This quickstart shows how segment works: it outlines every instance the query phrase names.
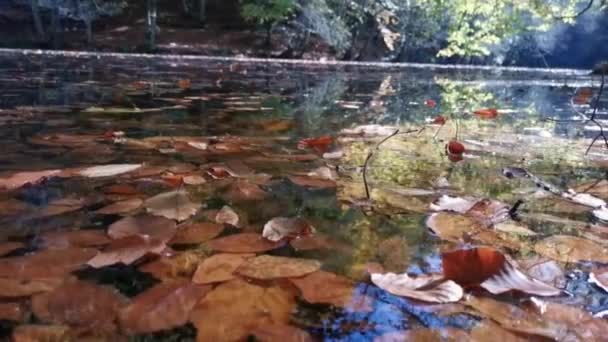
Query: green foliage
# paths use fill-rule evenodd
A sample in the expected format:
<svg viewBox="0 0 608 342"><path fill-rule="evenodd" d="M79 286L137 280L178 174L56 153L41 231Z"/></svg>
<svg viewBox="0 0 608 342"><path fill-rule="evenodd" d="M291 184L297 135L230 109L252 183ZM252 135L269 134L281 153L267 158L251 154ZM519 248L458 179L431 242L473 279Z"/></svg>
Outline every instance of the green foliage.
<svg viewBox="0 0 608 342"><path fill-rule="evenodd" d="M288 18L294 11L296 6L294 0L241 0L241 16L248 21L267 26Z"/></svg>

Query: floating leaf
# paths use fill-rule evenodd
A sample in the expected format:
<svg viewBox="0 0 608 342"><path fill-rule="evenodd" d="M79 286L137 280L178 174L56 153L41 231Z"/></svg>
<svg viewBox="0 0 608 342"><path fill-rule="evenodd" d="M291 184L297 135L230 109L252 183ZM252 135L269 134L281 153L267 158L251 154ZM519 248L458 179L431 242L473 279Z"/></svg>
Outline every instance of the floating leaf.
<svg viewBox="0 0 608 342"><path fill-rule="evenodd" d="M476 219L465 215L443 212L439 212L430 215L426 221L427 227L441 239L454 242L467 242L476 241L484 244L500 246L506 247L512 249L519 249L521 244L516 240L509 240L503 237L493 230L485 228L485 226Z"/></svg>
<svg viewBox="0 0 608 342"><path fill-rule="evenodd" d="M257 257L249 259L238 268L236 272L240 275L250 278L265 280L268 279L283 278L300 277L316 271L320 269L321 263L317 260L294 258L283 257L267 255L261 255Z"/></svg>
<svg viewBox="0 0 608 342"><path fill-rule="evenodd" d="M136 261L147 254L154 254L158 255L166 249L165 241L145 236L134 235L115 240L100 253L90 260L89 260L87 264L95 268L99 268L119 263L129 265Z"/></svg>
<svg viewBox="0 0 608 342"><path fill-rule="evenodd" d="M338 307L356 311L371 311L368 298L358 293L355 288L355 284L349 279L329 272L321 271L317 271L302 277L289 279L301 292L303 298L306 302L314 304L330 304Z"/></svg>
<svg viewBox="0 0 608 342"><path fill-rule="evenodd" d="M191 315L191 320L198 330L197 341L234 341L243 340L250 334L253 327L268 324L287 324L290 319L291 313L295 305L295 299L293 294L279 287L264 287L252 284L239 279L235 279L219 285L206 295L194 309Z"/></svg>
<svg viewBox="0 0 608 342"><path fill-rule="evenodd" d="M148 212L157 216L161 216L179 221L183 221L196 214L201 205L196 204L191 201L188 194L185 190L178 190L160 194L146 200L144 204Z"/></svg>
<svg viewBox="0 0 608 342"><path fill-rule="evenodd" d="M440 125L444 125L447 121L447 120L444 116L440 115L435 117L434 117L431 122L433 124Z"/></svg>
<svg viewBox="0 0 608 342"><path fill-rule="evenodd" d="M436 107L437 104L435 100L431 99L428 99L424 101L425 106L430 107L428 108L432 108Z"/></svg>
<svg viewBox="0 0 608 342"><path fill-rule="evenodd" d="M539 256L536 256L520 262L521 267L525 270L527 274L539 280L562 289L566 284L566 275L563 269L556 261L544 258Z"/></svg>
<svg viewBox="0 0 608 342"><path fill-rule="evenodd" d="M27 184L34 184L39 182L43 180L54 176L61 172L61 170L43 170L45 171L24 172L20 172L12 175L8 177L0 178L0 189L3 188L9 190L17 189Z"/></svg>
<svg viewBox="0 0 608 342"><path fill-rule="evenodd" d="M177 231L174 237L171 239L170 244L197 244L205 242L210 240L216 237L222 233L224 229L224 225L220 224L213 223L207 222L197 223L190 224L184 227L180 227Z"/></svg>
<svg viewBox="0 0 608 342"><path fill-rule="evenodd" d="M99 252L95 249L85 248L66 248L68 249L42 251L23 256L6 258L0 259L0 277L12 277L20 279L51 278L63 276L82 267Z"/></svg>
<svg viewBox="0 0 608 342"><path fill-rule="evenodd" d="M142 164L111 164L109 165L104 165L91 167L83 169L78 173L82 176L92 178L105 177L109 177L118 175L134 171L142 167Z"/></svg>
<svg viewBox="0 0 608 342"><path fill-rule="evenodd" d="M520 271L501 253L493 248L479 247L480 248L465 249L444 253L442 255L443 273L445 278L452 280L464 287L479 286L494 294L498 294L514 290L541 296L552 296L561 294L560 290L524 274Z"/></svg>
<svg viewBox="0 0 608 342"><path fill-rule="evenodd" d="M104 207L95 212L99 214L112 215L123 214L131 212L140 208L143 203L143 200L136 198L126 199L128 200L119 201Z"/></svg>
<svg viewBox="0 0 608 342"><path fill-rule="evenodd" d="M170 240L176 234L176 223L170 219L143 214L143 215L125 217L109 226L108 231L109 236L114 239L118 239L133 236L151 237L165 242Z"/></svg>
<svg viewBox="0 0 608 342"><path fill-rule="evenodd" d="M450 280L444 280L440 275L424 275L413 278L406 274L384 273L386 274L372 273L371 279L373 283L382 289L395 295L416 299L423 301L441 303L457 302L463 297L463 289L457 284Z"/></svg>
<svg viewBox="0 0 608 342"><path fill-rule="evenodd" d="M112 332L117 330L115 322L119 309L127 304L127 299L111 288L97 285L82 281L69 281L52 291L32 297L32 310L37 318L45 322L68 325L93 331Z"/></svg>
<svg viewBox="0 0 608 342"><path fill-rule="evenodd" d="M226 254L220 253L205 259L198 267L192 279L193 282L199 284L209 284L219 282L224 282L236 278L234 272L248 259L255 257L255 254Z"/></svg>
<svg viewBox="0 0 608 342"><path fill-rule="evenodd" d="M594 317L589 313L573 306L550 302L542 301L534 298L531 300L533 309L531 311L545 320L566 326L568 328L567 335L560 340L565 341L605 341L606 333L608 330L608 322L603 319Z"/></svg>
<svg viewBox="0 0 608 342"><path fill-rule="evenodd" d="M269 251L279 247L284 244L281 242L271 242L264 238L260 234L252 233L243 233L228 236L212 240L208 244L209 248L215 251L231 253L256 253Z"/></svg>
<svg viewBox="0 0 608 342"><path fill-rule="evenodd" d="M310 235L315 232L315 228L307 221L301 218L295 218L277 217L267 222L264 227L262 236L271 241L279 241L284 238L297 238L297 237Z"/></svg>
<svg viewBox="0 0 608 342"><path fill-rule="evenodd" d="M603 263L608 263L608 249L589 240L573 236L559 235L554 235L546 238L537 242L534 247L535 251L539 254L561 262L597 261Z"/></svg>
<svg viewBox="0 0 608 342"><path fill-rule="evenodd" d="M157 279L162 281L175 280L190 280L195 272L198 266L205 258L204 254L193 251L186 251L168 256L162 256L139 267L138 270L141 272L150 274Z"/></svg>
<svg viewBox="0 0 608 342"><path fill-rule="evenodd" d="M443 195L439 198L430 204L430 209L436 211L452 211L458 213L464 214L476 204L476 200L464 199L466 198Z"/></svg>
<svg viewBox="0 0 608 342"><path fill-rule="evenodd" d="M121 327L126 331L132 334L136 334L149 333L169 329L183 325L188 322L191 311L194 307L205 295L212 287L206 286L198 285L183 281L177 281L158 284L133 298L132 303L121 310L119 315Z"/></svg>

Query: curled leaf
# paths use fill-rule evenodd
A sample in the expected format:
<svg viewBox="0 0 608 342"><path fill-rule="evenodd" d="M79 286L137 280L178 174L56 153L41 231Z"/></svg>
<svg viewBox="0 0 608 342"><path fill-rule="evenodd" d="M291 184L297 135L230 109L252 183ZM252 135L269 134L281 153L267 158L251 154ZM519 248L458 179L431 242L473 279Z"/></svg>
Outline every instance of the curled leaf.
<svg viewBox="0 0 608 342"><path fill-rule="evenodd" d="M295 238L309 235L315 232L315 228L307 221L301 218L295 218L277 217L267 222L264 227L262 236L271 241L279 241L284 238Z"/></svg>
<svg viewBox="0 0 608 342"><path fill-rule="evenodd" d="M457 302L463 297L463 289L457 284L450 280L443 280L441 276L437 275L425 275L413 278L406 274L384 273L386 274L374 273L370 277L373 283L382 289L395 295L416 299L423 301L441 303Z"/></svg>

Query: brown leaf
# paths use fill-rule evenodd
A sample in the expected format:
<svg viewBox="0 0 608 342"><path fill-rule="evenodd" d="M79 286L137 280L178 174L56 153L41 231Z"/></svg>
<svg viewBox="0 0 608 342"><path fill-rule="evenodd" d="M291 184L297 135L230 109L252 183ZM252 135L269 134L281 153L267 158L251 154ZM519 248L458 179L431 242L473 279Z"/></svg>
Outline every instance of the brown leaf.
<svg viewBox="0 0 608 342"><path fill-rule="evenodd" d="M4 243L0 243L0 256L3 256L12 252L18 249L25 247L24 243L18 242L2 242Z"/></svg>
<svg viewBox="0 0 608 342"><path fill-rule="evenodd" d="M595 270L589 274L589 282L594 284L602 289L607 292L608 292L608 268L604 267L606 268L601 268Z"/></svg>
<svg viewBox="0 0 608 342"><path fill-rule="evenodd" d="M321 188L336 188L336 182L332 180L323 179L319 178L315 178L307 176L288 176L287 178L293 183L300 186L304 187Z"/></svg>
<svg viewBox="0 0 608 342"><path fill-rule="evenodd" d="M26 325L20 325L15 328L12 335L12 342L50 342L71 341L70 330L69 326L57 325L40 325L28 324Z"/></svg>
<svg viewBox="0 0 608 342"><path fill-rule="evenodd" d="M148 212L156 216L160 216L179 221L183 221L196 214L201 205L193 203L190 199L189 194L184 190L178 190L159 194L146 200L144 204Z"/></svg>
<svg viewBox="0 0 608 342"><path fill-rule="evenodd" d="M169 329L183 325L188 322L190 312L199 301L207 292L211 290L211 286L202 286L183 281L174 281L176 282L161 283L142 293L135 297L130 305L121 310L119 317L122 328L126 331L132 334L137 334L154 332Z"/></svg>
<svg viewBox="0 0 608 342"><path fill-rule="evenodd" d="M84 207L87 202L85 199L65 198L50 202L47 206L40 210L36 212L35 216L38 218L42 218L59 215L72 212L77 211Z"/></svg>
<svg viewBox="0 0 608 342"><path fill-rule="evenodd" d="M228 189L222 196L225 200L235 203L245 202L252 201L259 201L265 199L270 195L265 191L263 190L256 184L251 183L247 181L243 181L239 180L232 184Z"/></svg>
<svg viewBox="0 0 608 342"><path fill-rule="evenodd" d="M267 222L264 227L262 235L265 238L271 241L279 241L284 238L290 238L290 239L313 234L315 232L315 228L310 223L304 219L298 218L276 217Z"/></svg>
<svg viewBox="0 0 608 342"><path fill-rule="evenodd" d="M240 279L236 279L220 284L204 297L191 313L191 320L198 330L197 341L235 341L245 339L251 332L254 327L269 324L287 324L295 304L295 298L291 293L279 287L264 287L248 283Z"/></svg>
<svg viewBox="0 0 608 342"><path fill-rule="evenodd" d="M65 324L94 331L113 332L117 330L116 321L118 311L127 304L127 299L113 289L82 281L69 281L50 292L40 294L32 297L32 310L36 317L45 322L60 324Z"/></svg>
<svg viewBox="0 0 608 342"><path fill-rule="evenodd" d="M39 241L40 247L48 249L64 249L72 247L97 247L109 244L111 241L104 231L96 230L90 230L63 231L49 232L40 235Z"/></svg>
<svg viewBox="0 0 608 342"><path fill-rule="evenodd" d="M566 274L560 265L555 261L539 256L535 256L519 262L521 267L525 270L525 273L535 278L548 284L551 284L556 287L561 288L565 287L566 283Z"/></svg>
<svg viewBox="0 0 608 342"><path fill-rule="evenodd" d="M139 271L150 274L161 281L186 279L189 280L193 275L199 265L205 257L195 251L186 251L167 257L163 256L153 261L147 263L139 267Z"/></svg>
<svg viewBox="0 0 608 342"><path fill-rule="evenodd" d="M240 275L250 278L265 280L279 278L300 277L316 271L320 269L321 263L316 260L293 258L265 255L261 255L247 260L235 271Z"/></svg>
<svg viewBox="0 0 608 342"><path fill-rule="evenodd" d="M505 329L489 320L485 319L487 320L483 320L478 324L471 330L471 341L478 342L494 342L498 341L505 342L524 342L529 341L529 339L518 335Z"/></svg>
<svg viewBox="0 0 608 342"><path fill-rule="evenodd" d="M445 278L452 280L462 286L468 287L480 286L485 289L494 294L498 294L514 290L541 296L551 296L561 294L561 291L551 286L524 274L515 267L513 263L506 259L504 255L493 248L481 247L476 248L458 250L447 252L442 254L443 273Z"/></svg>
<svg viewBox="0 0 608 342"><path fill-rule="evenodd" d="M465 332L467 331L449 327L444 328L436 328L432 329L428 328L415 328L404 331L397 331L384 334L375 338L373 342L403 342L407 341L434 342L470 342L470 336Z"/></svg>
<svg viewBox="0 0 608 342"><path fill-rule="evenodd" d="M220 224L205 222L197 223L190 224L184 227L179 227L176 233L169 243L170 245L179 244L199 244L210 240L216 237L222 233L224 229L224 225Z"/></svg>
<svg viewBox="0 0 608 342"><path fill-rule="evenodd" d="M0 216L7 216L18 215L22 214L28 210L30 206L24 202L20 201L16 199L9 199L0 201Z"/></svg>
<svg viewBox="0 0 608 342"><path fill-rule="evenodd" d="M231 225L235 227L240 227L240 220L239 216L231 207L227 206L223 206L216 214L214 218L215 222L219 224L227 224Z"/></svg>
<svg viewBox="0 0 608 342"><path fill-rule="evenodd" d="M266 342L313 342L314 340L309 333L296 327L283 324L260 324L254 328L251 332L258 340Z"/></svg>
<svg viewBox="0 0 608 342"><path fill-rule="evenodd" d="M23 303L15 302L5 302L0 304L0 320L5 320L17 322L21 322L25 320L27 315L27 309Z"/></svg>
<svg viewBox="0 0 608 342"><path fill-rule="evenodd" d="M457 302L463 297L463 289L457 284L450 280L443 280L443 277L438 275L424 275L413 278L406 274L385 273L385 274L374 273L370 275L373 283L382 289L395 295L416 299L423 301L441 303Z"/></svg>
<svg viewBox="0 0 608 342"><path fill-rule="evenodd" d="M88 265L95 268L99 268L119 263L129 265L148 254L153 254L160 255L166 248L165 242L157 239L144 236L134 235L115 240L100 253L87 262Z"/></svg>
<svg viewBox="0 0 608 342"><path fill-rule="evenodd" d="M138 195L139 191L133 186L129 184L114 184L103 189L103 190L105 194L118 195L126 195L124 196Z"/></svg>
<svg viewBox="0 0 608 342"><path fill-rule="evenodd" d="M334 306L351 310L367 312L371 311L369 304L370 299L357 293L353 282L349 279L329 272L321 271L317 271L303 277L289 279L301 292L303 298L306 302L314 304L330 304Z"/></svg>
<svg viewBox="0 0 608 342"><path fill-rule="evenodd" d="M318 235L311 236L304 236L293 239L288 242L295 250L300 251L304 251L322 249L330 249L336 247L336 242L327 237Z"/></svg>
<svg viewBox="0 0 608 342"><path fill-rule="evenodd" d="M255 254L224 254L216 254L204 260L198 267L192 279L193 282L199 284L209 284L219 282L223 282L237 278L234 274L238 267L240 267L246 260L255 256Z"/></svg>
<svg viewBox="0 0 608 342"><path fill-rule="evenodd" d="M0 278L0 297L10 298L27 297L39 293L51 291L62 284L64 281L63 277L32 279L26 279L10 278Z"/></svg>
<svg viewBox="0 0 608 342"><path fill-rule="evenodd" d="M588 240L578 237L562 235L554 235L546 238L537 242L534 247L536 253L558 261L565 262L594 261L604 263L608 263L608 249L605 247Z"/></svg>
<svg viewBox="0 0 608 342"><path fill-rule="evenodd" d="M0 259L0 277L11 277L24 279L41 278L51 278L59 276L63 276L82 267L99 252L95 249L83 248L69 248L60 250L48 250L38 252L24 256L7 258Z"/></svg>
<svg viewBox="0 0 608 342"><path fill-rule="evenodd" d="M211 250L230 253L256 253L269 251L278 248L284 244L281 242L272 242L265 239L259 234L255 233L241 233L220 238L209 241L208 245Z"/></svg>
<svg viewBox="0 0 608 342"><path fill-rule="evenodd" d="M126 217L110 225L108 229L108 234L111 238L116 239L133 236L151 237L165 242L170 240L176 233L176 223L172 220L165 218L144 214L142 215Z"/></svg>
<svg viewBox="0 0 608 342"><path fill-rule="evenodd" d="M116 202L102 208L95 212L99 214L112 215L123 214L131 212L141 207L143 203L143 199L135 198L125 200Z"/></svg>
<svg viewBox="0 0 608 342"><path fill-rule="evenodd" d="M40 182L40 181L54 176L61 172L61 170L43 170L45 171L24 172L20 172L7 177L0 178L0 189L4 189L11 190L19 188L26 184L34 184Z"/></svg>

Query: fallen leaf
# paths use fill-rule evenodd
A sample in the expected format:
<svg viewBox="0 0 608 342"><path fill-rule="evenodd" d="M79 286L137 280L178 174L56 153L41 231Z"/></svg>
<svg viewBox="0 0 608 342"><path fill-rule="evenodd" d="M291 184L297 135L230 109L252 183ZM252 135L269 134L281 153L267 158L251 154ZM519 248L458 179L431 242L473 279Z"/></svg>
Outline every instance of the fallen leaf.
<svg viewBox="0 0 608 342"><path fill-rule="evenodd" d="M123 214L131 212L140 208L143 203L143 200L136 198L126 199L128 200L119 201L104 207L96 211L97 214L114 215Z"/></svg>
<svg viewBox="0 0 608 342"><path fill-rule="evenodd" d="M493 248L483 247L457 250L442 254L443 273L445 278L452 280L460 285L465 287L480 286L485 289L494 294L498 294L514 290L541 296L552 296L561 294L560 290L531 277L521 272L501 253Z"/></svg>
<svg viewBox="0 0 608 342"><path fill-rule="evenodd" d="M85 229L86 230L62 231L48 232L40 235L38 242L39 246L46 249L64 249L72 247L95 247L104 246L110 243L111 241L106 234L105 231Z"/></svg>
<svg viewBox="0 0 608 342"><path fill-rule="evenodd" d="M259 185L244 181L239 180L231 185L228 189L222 196L225 199L231 202L235 203L251 201L260 201L268 197L269 195L266 191L262 190Z"/></svg>
<svg viewBox="0 0 608 342"><path fill-rule="evenodd" d="M516 250L522 246L517 239L510 239L499 234L495 231L487 228L476 219L465 215L445 212L439 212L430 215L426 221L427 227L436 235L441 239L453 242L469 242L474 241L488 245L500 246Z"/></svg>
<svg viewBox="0 0 608 342"><path fill-rule="evenodd" d="M12 342L45 342L68 341L72 339L70 328L68 326L60 325L49 325L27 324L18 326L13 330L12 337Z"/></svg>
<svg viewBox="0 0 608 342"><path fill-rule="evenodd" d="M59 250L48 250L36 252L28 255L16 257L4 258L0 259L0 277L10 277L19 279L51 278L65 275L81 268L92 258L99 252L95 249L85 248L68 248Z"/></svg>
<svg viewBox="0 0 608 342"><path fill-rule="evenodd" d="M65 324L92 331L113 332L117 330L116 321L118 310L127 304L127 299L111 288L77 280L67 282L52 291L32 296L32 310L36 317L44 322L59 324Z"/></svg>
<svg viewBox="0 0 608 342"><path fill-rule="evenodd" d="M230 253L257 253L269 251L277 248L283 245L283 242L272 242L267 240L257 233L240 233L212 240L208 242L208 245L211 250Z"/></svg>
<svg viewBox="0 0 608 342"><path fill-rule="evenodd" d="M139 194L138 190L133 186L129 184L115 184L110 186L103 189L103 190L105 194L122 195L130 196Z"/></svg>
<svg viewBox="0 0 608 342"><path fill-rule="evenodd" d="M165 242L161 240L144 236L134 235L125 237L115 240L101 252L87 262L88 265L95 268L100 268L118 263L122 263L126 265L130 265L147 254L153 254L160 255L166 248Z"/></svg>
<svg viewBox="0 0 608 342"><path fill-rule="evenodd" d="M192 84L190 79L179 79L177 83L179 88L183 90L187 90L191 88Z"/></svg>
<svg viewBox="0 0 608 342"><path fill-rule="evenodd" d="M26 320L27 314L27 310L23 303L16 302L4 302L0 304L0 320L10 321L17 322L22 322Z"/></svg>
<svg viewBox="0 0 608 342"><path fill-rule="evenodd" d="M109 165L104 165L91 167L83 169L78 173L82 176L92 178L105 177L109 177L118 175L134 171L142 167L142 164L111 164Z"/></svg>
<svg viewBox="0 0 608 342"><path fill-rule="evenodd" d="M206 286L198 285L183 281L176 281L162 283L155 286L138 295L132 300L131 304L125 307L120 311L119 315L121 327L130 334L139 334L148 333L165 330L184 325L188 322L190 313L196 304L211 290L211 286Z"/></svg>
<svg viewBox="0 0 608 342"><path fill-rule="evenodd" d="M65 198L50 202L47 206L36 212L35 216L38 218L42 218L64 214L80 210L86 205L86 199Z"/></svg>
<svg viewBox="0 0 608 342"><path fill-rule="evenodd" d="M310 236L304 236L298 237L289 241L289 243L295 250L300 251L304 251L322 249L330 249L336 247L336 243L332 240L327 237L323 236L315 235Z"/></svg>
<svg viewBox="0 0 608 342"><path fill-rule="evenodd" d="M9 199L0 201L0 216L9 216L16 215L14 216L20 215L26 212L30 207L30 205L16 199Z"/></svg>
<svg viewBox="0 0 608 342"><path fill-rule="evenodd" d="M431 122L433 124L440 125L444 125L447 121L447 120L444 116L440 115L435 117L434 117Z"/></svg>
<svg viewBox="0 0 608 342"><path fill-rule="evenodd" d="M470 335L471 341L476 342L493 342L497 341L520 342L524 342L529 341L529 339L518 335L505 329L489 320L486 319L481 321L471 330Z"/></svg>
<svg viewBox="0 0 608 342"><path fill-rule="evenodd" d="M595 243L589 240L577 237L564 235L554 235L546 238L537 242L534 247L536 253L561 262L594 261L604 263L608 263L608 249L601 245Z"/></svg>
<svg viewBox="0 0 608 342"><path fill-rule="evenodd" d="M284 324L261 324L252 329L251 334L258 340L266 342L313 342L314 340L308 332L293 326Z"/></svg>
<svg viewBox="0 0 608 342"><path fill-rule="evenodd" d="M329 148L333 141L333 138L329 136L322 136L317 138L309 138L300 140L297 145L297 148L300 149L312 148L321 153L327 152Z"/></svg>
<svg viewBox="0 0 608 342"><path fill-rule="evenodd" d="M239 216L231 207L227 206L223 206L217 213L215 216L215 222L219 224L227 224L231 225L235 227L239 227L240 225L240 220Z"/></svg>
<svg viewBox="0 0 608 342"><path fill-rule="evenodd" d="M248 259L255 257L255 254L226 254L220 253L205 259L198 267L192 279L193 282L199 284L208 284L228 281L237 277L234 274L237 269Z"/></svg>
<svg viewBox="0 0 608 342"><path fill-rule="evenodd" d="M256 326L271 324L287 324L290 319L291 313L295 305L295 299L293 294L277 286L265 287L252 284L239 279L235 279L219 285L206 295L194 309L191 315L191 320L198 330L197 341L233 341L244 340Z"/></svg>
<svg viewBox="0 0 608 342"><path fill-rule="evenodd" d="M398 128L394 126L389 126L373 124L371 125L362 125L355 127L351 129L346 128L341 130L340 133L342 135L369 136L387 136L393 134Z"/></svg>
<svg viewBox="0 0 608 342"><path fill-rule="evenodd" d="M395 295L406 297L428 302L444 303L455 302L459 301L463 295L463 289L457 284L450 280L443 280L443 277L439 275L424 275L413 278L406 274L384 273L386 274L373 273L370 278L374 284L384 290Z"/></svg>
<svg viewBox="0 0 608 342"><path fill-rule="evenodd" d="M196 223L190 224L184 227L179 227L176 233L170 241L169 244L173 245L176 244L199 244L210 240L216 237L222 233L225 225L207 222L202 223Z"/></svg>
<svg viewBox="0 0 608 342"><path fill-rule="evenodd" d="M539 235L533 231L518 223L510 222L502 222L494 225L495 230L507 233L523 236L534 236Z"/></svg>
<svg viewBox="0 0 608 342"><path fill-rule="evenodd" d="M289 279L300 291L303 299L307 302L313 304L328 304L353 311L368 312L372 310L369 304L370 299L361 294L356 291L354 282L349 279L329 272L321 271L316 271L305 276L296 278Z"/></svg>
<svg viewBox="0 0 608 342"><path fill-rule="evenodd" d="M294 124L292 120L280 119L270 119L272 120L267 120L259 122L257 124L266 131L269 132L282 132L290 130L293 126Z"/></svg>
<svg viewBox="0 0 608 342"><path fill-rule="evenodd" d="M599 287L603 290L607 292L608 292L608 268L600 268L590 272L588 282L594 284Z"/></svg>
<svg viewBox="0 0 608 342"><path fill-rule="evenodd" d="M141 272L150 274L155 278L162 281L177 280L190 280L194 274L199 265L205 257L204 254L193 251L183 251L185 252L178 253L168 256L162 256L139 267L138 270Z"/></svg>
<svg viewBox="0 0 608 342"><path fill-rule="evenodd" d="M189 176L184 176L182 179L183 183L187 185L195 185L193 186L205 184L206 182L205 178L201 176L197 175L187 175Z"/></svg>
<svg viewBox="0 0 608 342"><path fill-rule="evenodd" d="M321 263L316 260L265 255L261 255L247 260L237 269L236 273L249 278L265 280L270 279L283 278L300 277L316 271L320 269Z"/></svg>
<svg viewBox="0 0 608 342"><path fill-rule="evenodd" d="M474 110L473 114L480 118L487 119L493 119L497 117L498 115L498 110L494 108L488 108L484 109Z"/></svg>
<svg viewBox="0 0 608 342"><path fill-rule="evenodd" d="M161 216L179 221L183 221L196 214L201 205L196 204L191 201L188 193L184 190L178 190L160 194L146 200L144 205L149 213L157 216Z"/></svg>
<svg viewBox="0 0 608 342"><path fill-rule="evenodd" d="M133 236L151 237L165 242L169 241L175 234L177 229L176 223L170 219L143 214L143 215L125 217L109 226L108 231L108 235L113 239L118 239Z"/></svg>
<svg viewBox="0 0 608 342"><path fill-rule="evenodd" d="M328 188L336 188L336 182L332 180L323 179L310 177L306 176L288 176L287 178L293 183L300 186L304 187L321 188L323 189Z"/></svg>
<svg viewBox="0 0 608 342"><path fill-rule="evenodd" d="M0 256L4 256L18 249L26 247L23 243L19 242L2 242L4 243L0 243Z"/></svg>
<svg viewBox="0 0 608 342"><path fill-rule="evenodd" d="M564 288L566 284L566 275L563 269L556 261L538 256L533 257L519 262L520 266L524 269L527 274L539 280L552 285L558 288Z"/></svg>
<svg viewBox="0 0 608 342"><path fill-rule="evenodd" d="M0 178L0 188L11 190L19 188L27 184L34 184L38 183L43 180L54 176L61 172L61 170L43 170L45 171L24 172L20 172L7 177Z"/></svg>
<svg viewBox="0 0 608 342"><path fill-rule="evenodd" d="M9 298L28 297L34 294L51 291L63 283L65 279L61 276L51 278L29 279L25 278L21 279L17 278L0 278L0 297L5 298Z"/></svg>
<svg viewBox="0 0 608 342"><path fill-rule="evenodd" d="M430 204L430 209L434 211L452 211L458 213L464 214L476 204L476 200L466 199L465 198L446 195L443 195Z"/></svg>
<svg viewBox="0 0 608 342"><path fill-rule="evenodd" d="M436 107L437 104L435 100L431 99L428 99L424 101L425 106L430 107L428 108L432 108Z"/></svg>
<svg viewBox="0 0 608 342"><path fill-rule="evenodd" d="M413 328L409 330L401 331L395 331L381 335L375 338L373 342L401 342L410 341L433 342L466 342L470 341L470 337L464 330L448 327L442 328Z"/></svg>
<svg viewBox="0 0 608 342"><path fill-rule="evenodd" d="M200 142L193 141L186 143L190 146L198 150L207 150L208 148L208 144L204 142Z"/></svg>
<svg viewBox="0 0 608 342"><path fill-rule="evenodd" d="M336 171L326 166L321 166L307 173L306 176L314 178L329 180L335 181L338 177L338 175Z"/></svg>
<svg viewBox="0 0 608 342"><path fill-rule="evenodd" d="M297 237L310 235L315 232L315 228L307 221L301 218L296 218L276 217L266 223L263 229L263 237L271 241L279 241L284 238L292 239Z"/></svg>

